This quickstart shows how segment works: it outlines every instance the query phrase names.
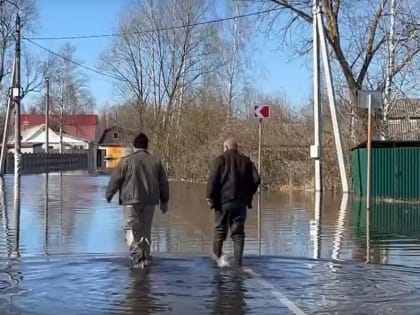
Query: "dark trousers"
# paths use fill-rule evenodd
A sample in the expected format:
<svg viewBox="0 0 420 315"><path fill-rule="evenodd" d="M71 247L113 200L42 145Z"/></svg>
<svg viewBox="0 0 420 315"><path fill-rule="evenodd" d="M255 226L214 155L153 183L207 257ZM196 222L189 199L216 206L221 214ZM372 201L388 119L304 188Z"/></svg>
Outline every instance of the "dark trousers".
<svg viewBox="0 0 420 315"><path fill-rule="evenodd" d="M228 230L230 230L230 235L234 244L234 253L235 263L240 266L242 265L242 258L244 246L245 234L244 229L247 211L246 205L238 202L234 202L222 205L221 209L215 210L215 231L213 249L215 255L219 258L222 254L223 242L227 239Z"/></svg>
<svg viewBox="0 0 420 315"><path fill-rule="evenodd" d="M132 258L136 257L140 257L144 255L150 256L151 234L153 218L155 210L155 206L128 205L124 207L125 232L125 236L126 242L129 247L130 254Z"/></svg>

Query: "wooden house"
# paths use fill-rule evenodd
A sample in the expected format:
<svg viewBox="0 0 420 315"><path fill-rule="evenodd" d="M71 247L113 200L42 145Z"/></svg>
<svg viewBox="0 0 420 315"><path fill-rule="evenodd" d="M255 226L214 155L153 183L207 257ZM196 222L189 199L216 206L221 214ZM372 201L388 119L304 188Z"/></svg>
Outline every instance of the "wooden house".
<svg viewBox="0 0 420 315"><path fill-rule="evenodd" d="M132 152L132 142L134 137L134 133L119 126L115 125L111 127L106 129L105 129L100 138L98 142L98 157L99 163L98 167L108 169L112 169L116 167L122 157Z"/></svg>
<svg viewBox="0 0 420 315"><path fill-rule="evenodd" d="M397 99L391 106L388 117L388 134L390 140L401 140L420 141L420 98L414 99L407 99Z"/></svg>

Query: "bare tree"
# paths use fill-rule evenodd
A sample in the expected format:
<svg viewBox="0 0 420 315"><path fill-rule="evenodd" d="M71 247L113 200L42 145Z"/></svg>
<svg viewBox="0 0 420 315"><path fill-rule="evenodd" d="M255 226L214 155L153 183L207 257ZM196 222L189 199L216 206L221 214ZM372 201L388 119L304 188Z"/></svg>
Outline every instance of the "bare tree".
<svg viewBox="0 0 420 315"><path fill-rule="evenodd" d="M340 71L340 75L344 80L348 89L352 119L355 112L358 91L364 86L370 85L371 88L380 88L384 86L386 80L386 76L383 70L383 56L382 51L389 37L388 31L380 26L386 16L389 0L365 0L357 1L335 0L320 0L325 20L325 31L328 43ZM312 23L312 0L267 0L262 2L263 6L279 7L281 14L290 17L288 21L279 27L283 40L291 36L294 44L299 40L299 52L309 53L310 45L310 30L307 25ZM418 1L407 0L407 5L401 5L400 12L405 18L400 20L397 31L404 34L400 41L394 41L395 45L400 45L401 48L405 47L396 60L395 68L388 76L395 77L404 70L419 52L418 30L408 25L420 14ZM270 32L277 28L276 19L270 25ZM293 35L292 30L299 34ZM353 120L352 130L355 128Z"/></svg>
<svg viewBox="0 0 420 315"><path fill-rule="evenodd" d="M21 20L21 28L23 33L27 32L33 27L33 23L37 18L36 4L35 0L14 0L9 1L2 1L0 8L0 86L3 82L3 79L11 73L13 56L12 48L15 41L14 34L16 27L15 20L16 18L17 8L19 8L19 13ZM15 5L11 4L11 2L17 4Z"/></svg>
<svg viewBox="0 0 420 315"><path fill-rule="evenodd" d="M420 84L417 79L420 74L420 30L416 22L416 18L420 11L420 4L416 1L399 1L391 0L389 11L389 23L384 23L384 27L388 30L387 45L384 53L387 59L385 79L382 85L384 88L384 103L383 118L386 126L388 115L398 97L405 97L409 94L411 90L418 90L420 88ZM385 127L384 135L387 136Z"/></svg>
<svg viewBox="0 0 420 315"><path fill-rule="evenodd" d="M217 64L212 50L208 50L210 40L217 40L212 31L212 26L196 25L204 19L206 10L211 2L206 0L175 0L170 2L162 0L154 1L149 0L135 2L127 15L122 16L119 29L124 35L116 40L109 51L104 56L102 65L104 69L113 75L120 78L120 82L117 86L123 100L130 103L136 113L139 128L148 128L155 137L160 137L159 145L165 147L165 155L169 157L170 151L169 137L171 129L182 129L182 115L184 108L185 99L193 97L199 87L205 71L212 72ZM173 133L179 137L179 132Z"/></svg>
<svg viewBox="0 0 420 315"><path fill-rule="evenodd" d="M61 57L54 55L50 55L44 66L45 77L48 77L50 84L50 106L52 114L58 117L58 125L60 136L60 154L63 149L62 141L64 125L64 116L69 115L81 114L91 112L95 106L95 102L87 85L87 78L79 69L77 65L71 61L75 61L75 47L68 43L65 43L58 53ZM45 95L41 95L38 104L38 108L42 109L44 105Z"/></svg>
<svg viewBox="0 0 420 315"><path fill-rule="evenodd" d="M226 82L226 88L222 89L225 93L228 115L228 119L238 109L237 107L241 90L242 88L246 71L246 62L248 58L245 47L248 45L253 34L253 27L252 20L248 19L235 18L227 25L225 33L227 33L224 45L224 67L219 71L223 82ZM249 5L243 2L237 1L228 2L228 12L233 16L240 16L247 12Z"/></svg>

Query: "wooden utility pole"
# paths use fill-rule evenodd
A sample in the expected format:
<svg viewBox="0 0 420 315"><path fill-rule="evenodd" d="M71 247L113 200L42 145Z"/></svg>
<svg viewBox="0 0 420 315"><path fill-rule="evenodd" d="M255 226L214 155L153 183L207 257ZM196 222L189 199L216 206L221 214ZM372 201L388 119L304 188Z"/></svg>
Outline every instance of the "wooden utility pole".
<svg viewBox="0 0 420 315"><path fill-rule="evenodd" d="M370 222L371 214L370 216L371 206L371 153L372 131L372 118L371 120L372 112L372 95L369 95L368 102L368 128L367 133L368 131L367 148L367 181L366 213L366 224L367 246L366 245L367 254L366 252L367 262L369 262L370 256L370 247L368 243L370 234Z"/></svg>
<svg viewBox="0 0 420 315"><path fill-rule="evenodd" d="M259 254L261 254L261 247L262 241L261 234L262 216L261 211L262 213L262 183L263 185L262 176L262 140L263 142L262 135L262 123L263 119L270 119L270 106L266 105L261 106L254 106L254 117L258 119L258 172L261 178L261 182L258 188L257 211L258 236L259 248Z"/></svg>
<svg viewBox="0 0 420 315"><path fill-rule="evenodd" d="M259 252L260 256L261 254L261 247L262 243L261 236L261 208L262 204L261 187L261 183L258 188L257 210L258 231ZM262 178L261 173L262 166L261 164L262 156L261 158L262 152L262 119L259 119L258 128L258 175L259 173Z"/></svg>

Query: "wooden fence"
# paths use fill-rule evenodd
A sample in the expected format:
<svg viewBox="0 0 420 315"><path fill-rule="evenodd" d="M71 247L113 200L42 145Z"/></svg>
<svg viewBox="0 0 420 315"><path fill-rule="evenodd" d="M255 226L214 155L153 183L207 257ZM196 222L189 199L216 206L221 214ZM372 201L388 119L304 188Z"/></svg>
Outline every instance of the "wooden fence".
<svg viewBox="0 0 420 315"><path fill-rule="evenodd" d="M26 153L22 154L21 167L21 174L30 174L61 171L84 170L89 170L97 163L92 163L93 158L91 150L83 152L75 153ZM8 153L6 163L6 174L14 174L14 153Z"/></svg>

